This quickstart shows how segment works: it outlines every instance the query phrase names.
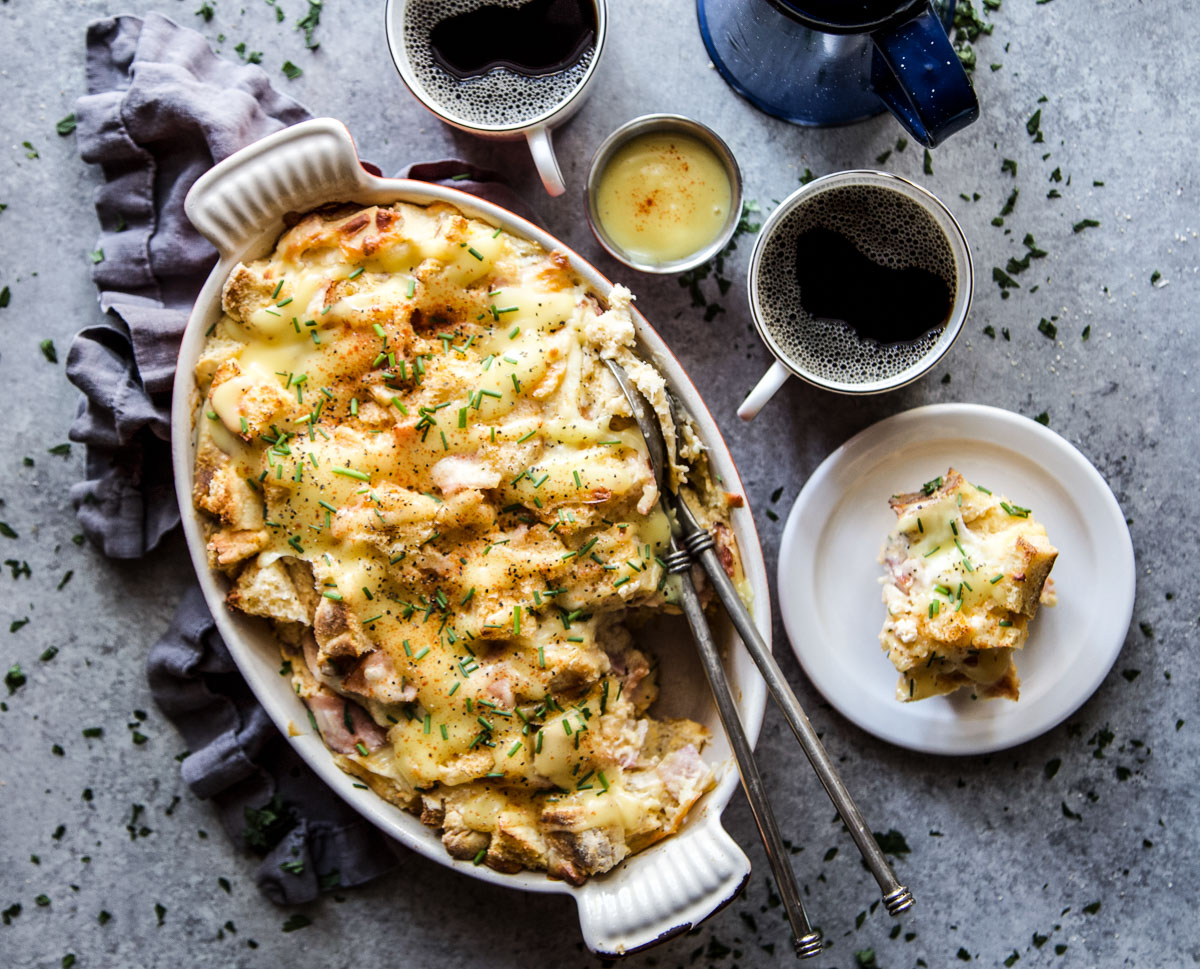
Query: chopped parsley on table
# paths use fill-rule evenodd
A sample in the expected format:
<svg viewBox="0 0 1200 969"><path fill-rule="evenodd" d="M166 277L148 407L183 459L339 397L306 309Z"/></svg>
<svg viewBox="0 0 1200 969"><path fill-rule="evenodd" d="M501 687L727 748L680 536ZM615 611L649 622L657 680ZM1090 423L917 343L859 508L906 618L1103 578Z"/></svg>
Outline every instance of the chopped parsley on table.
<svg viewBox="0 0 1200 969"><path fill-rule="evenodd" d="M322 0L308 0L308 9L305 15L296 23L296 28L304 31L306 48L314 51L319 45L319 41L314 41L314 32L320 21Z"/></svg>

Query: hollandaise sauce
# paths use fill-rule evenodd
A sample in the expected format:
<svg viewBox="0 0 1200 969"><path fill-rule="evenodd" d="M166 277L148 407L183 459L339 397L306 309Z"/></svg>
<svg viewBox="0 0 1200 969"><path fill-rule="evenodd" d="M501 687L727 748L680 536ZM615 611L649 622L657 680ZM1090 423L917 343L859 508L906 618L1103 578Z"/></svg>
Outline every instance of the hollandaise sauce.
<svg viewBox="0 0 1200 969"><path fill-rule="evenodd" d="M699 139L681 133L648 133L634 137L615 152L600 175L596 197L597 216L611 243L633 261L654 265L664 265L684 259L708 246L722 234L731 210L732 189L727 171L720 158Z"/></svg>

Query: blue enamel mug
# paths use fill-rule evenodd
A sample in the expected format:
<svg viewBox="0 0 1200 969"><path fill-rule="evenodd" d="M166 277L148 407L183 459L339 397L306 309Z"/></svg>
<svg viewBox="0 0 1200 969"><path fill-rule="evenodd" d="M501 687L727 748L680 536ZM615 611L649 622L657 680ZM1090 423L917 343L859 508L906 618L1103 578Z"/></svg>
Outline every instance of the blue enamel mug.
<svg viewBox="0 0 1200 969"><path fill-rule="evenodd" d="M955 0L696 0L702 37L713 64L736 92L767 113L801 125L834 125L855 122L889 109L918 142L930 148L978 118L979 106L972 85L946 34L952 24Z"/></svg>

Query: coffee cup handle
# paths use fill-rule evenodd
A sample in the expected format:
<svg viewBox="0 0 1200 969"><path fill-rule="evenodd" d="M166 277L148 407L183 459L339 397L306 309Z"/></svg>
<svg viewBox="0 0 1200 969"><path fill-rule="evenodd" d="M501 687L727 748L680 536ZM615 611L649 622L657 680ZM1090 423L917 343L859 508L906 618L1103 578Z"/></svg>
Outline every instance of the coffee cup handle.
<svg viewBox="0 0 1200 969"><path fill-rule="evenodd" d="M737 416L744 421L749 421L753 419L777 391L783 386L790 374L787 368L780 361L775 361L771 368L767 371L757 384L746 397L737 410Z"/></svg>
<svg viewBox="0 0 1200 969"><path fill-rule="evenodd" d="M538 125L526 131L526 137L534 162L546 191L552 197L562 195L566 188L553 148L550 128L545 125Z"/></svg>

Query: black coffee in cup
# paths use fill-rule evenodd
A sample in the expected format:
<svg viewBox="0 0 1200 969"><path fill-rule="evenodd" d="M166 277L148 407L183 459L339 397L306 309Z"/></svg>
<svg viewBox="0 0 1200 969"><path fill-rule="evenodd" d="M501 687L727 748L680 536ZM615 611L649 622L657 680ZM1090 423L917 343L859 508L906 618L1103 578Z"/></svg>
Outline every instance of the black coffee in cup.
<svg viewBox="0 0 1200 969"><path fill-rule="evenodd" d="M404 53L423 96L439 113L458 123L487 130L526 125L559 109L585 81L596 54L597 14L593 0L421 0L408 0L404 21Z"/></svg>
<svg viewBox="0 0 1200 969"><path fill-rule="evenodd" d="M944 232L924 207L898 191L879 185L832 186L799 203L773 230L763 249L757 281L762 323L785 358L797 368L834 382L857 383L885 379L918 362L938 340L953 308L957 282L953 249Z"/></svg>

